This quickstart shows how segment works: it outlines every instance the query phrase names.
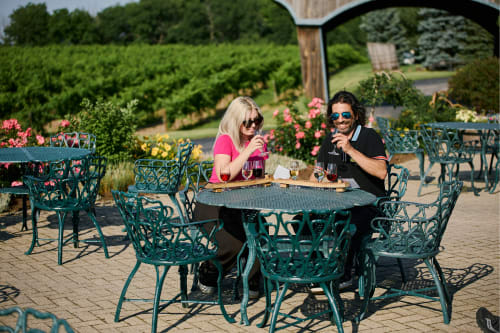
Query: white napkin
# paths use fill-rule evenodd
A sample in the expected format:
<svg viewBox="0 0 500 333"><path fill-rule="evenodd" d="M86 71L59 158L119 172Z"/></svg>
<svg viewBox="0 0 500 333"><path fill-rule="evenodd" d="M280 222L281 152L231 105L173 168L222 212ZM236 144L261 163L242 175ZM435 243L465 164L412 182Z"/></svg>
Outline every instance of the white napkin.
<svg viewBox="0 0 500 333"><path fill-rule="evenodd" d="M280 165L278 165L273 176L275 180L276 179L289 179L290 177L290 170Z"/></svg>
<svg viewBox="0 0 500 333"><path fill-rule="evenodd" d="M349 183L351 188L355 189L360 188L359 184L353 179L355 178L342 178L342 180Z"/></svg>

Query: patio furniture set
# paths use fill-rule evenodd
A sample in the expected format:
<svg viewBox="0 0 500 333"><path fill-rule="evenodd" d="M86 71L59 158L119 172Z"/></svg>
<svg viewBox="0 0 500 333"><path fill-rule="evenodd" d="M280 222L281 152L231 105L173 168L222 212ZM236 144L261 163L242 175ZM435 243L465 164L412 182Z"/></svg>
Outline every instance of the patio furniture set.
<svg viewBox="0 0 500 333"><path fill-rule="evenodd" d="M270 317L270 332L316 318L327 313L339 332L343 332L344 308L338 287L352 234L356 232L354 225L350 225L350 208L358 206L377 205L382 214L371 222L372 234L363 241L362 252L357 258L358 292L363 304L355 320L365 319L376 287L376 265L378 257L385 256L397 259L403 280L407 279L401 261L407 259L423 259L432 275L435 285L424 290L393 290L383 297L414 295L441 302L444 323L449 323L451 316L451 300L442 271L436 259L447 223L462 187L462 183L453 178L451 171L447 180L442 175L438 199L429 205L402 201L410 172L404 167L388 165L387 197L379 198L362 190L349 188L343 193L331 188L311 188L306 186L252 185L220 191L206 187L212 168L212 162L188 163L193 146L189 142L179 146L176 158L170 161L152 160L136 160L134 168L135 182L127 192L111 191L123 221L128 239L133 246L137 260L124 284L115 313L115 321L119 321L124 301L151 301L153 305L151 332L156 332L158 327L158 313L173 303L218 305L225 319L232 324L236 319L225 311L222 295L222 268L216 259L218 245L214 234L224 226L221 220L193 221L193 210L196 203L242 209L248 252L243 269L238 262L238 273L243 283L243 298L241 304L241 324L250 325L247 315L248 297L248 275L255 258L259 259L263 276L266 305L260 327L264 327ZM84 209L97 230L106 258L108 254L105 241L93 209L101 180L105 173L106 159L94 155L95 145L78 144L78 149L66 140L58 146L39 148L25 148L15 153L12 148L0 149L0 162L39 163L44 167L36 174L28 174L24 177L32 209L33 238L28 255L39 242L36 225L36 210L50 210L57 213L59 229L58 242L58 264L62 264L62 248L68 241L78 247L78 212ZM331 308L300 318L280 312L280 306L291 284L320 285ZM219 270L216 300L193 299L187 288L187 274L193 273L192 291L197 288L197 271L199 263L210 259ZM132 299L126 297L129 285L142 264L153 265L157 274L154 299ZM179 266L180 293L167 300L161 298L163 283L171 266ZM73 232L66 240L63 235L65 219L69 212L73 213ZM172 206L148 197L147 194L164 194L170 198ZM280 327L276 327L280 314L293 321ZM438 297L428 296L429 290L437 290ZM9 157L10 152L26 156L21 158ZM23 316L22 310L10 310L0 315L18 312ZM276 290L276 299L272 303L271 294ZM465 158L465 153L459 152L456 158ZM458 161L445 162L434 162L455 165ZM455 148L455 140L446 147ZM426 132L432 139L436 132ZM88 134L87 139L95 138Z"/></svg>

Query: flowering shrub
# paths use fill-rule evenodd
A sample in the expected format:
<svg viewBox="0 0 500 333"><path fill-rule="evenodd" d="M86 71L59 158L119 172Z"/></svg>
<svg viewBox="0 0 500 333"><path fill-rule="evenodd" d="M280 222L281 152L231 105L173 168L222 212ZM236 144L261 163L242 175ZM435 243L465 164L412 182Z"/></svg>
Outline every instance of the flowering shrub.
<svg viewBox="0 0 500 333"><path fill-rule="evenodd" d="M464 109L460 109L456 114L455 120L456 119L457 121L466 122L478 122L479 120L477 112L472 110Z"/></svg>
<svg viewBox="0 0 500 333"><path fill-rule="evenodd" d="M277 118L278 125L276 129L272 130L265 137L268 142L268 146L271 151L301 160L307 163L313 163L315 160L325 135L328 130L324 115L322 111L324 107L324 101L319 98L314 98L311 102L306 105L308 109L307 114L301 114L297 107L293 107L287 108L282 111L277 110L273 112L273 117Z"/></svg>
<svg viewBox="0 0 500 333"><path fill-rule="evenodd" d="M168 134L157 134L151 137L146 136L141 139L137 138L136 141L136 145L140 147L141 154L142 154L141 158L145 158L169 160L173 159L176 157L178 145L184 143L185 141L189 142L189 139L185 140L181 138L177 140L173 139L170 139ZM201 145L197 145L193 148L190 159L190 163L192 162L199 161L202 154Z"/></svg>
<svg viewBox="0 0 500 333"><path fill-rule="evenodd" d="M20 147L37 145L41 146L46 144L46 140L43 136L34 134L31 128L27 128L24 132L17 119L2 120L2 126L0 130L0 148ZM20 165L15 163L0 163L0 186L18 186L22 185L21 179L22 175Z"/></svg>

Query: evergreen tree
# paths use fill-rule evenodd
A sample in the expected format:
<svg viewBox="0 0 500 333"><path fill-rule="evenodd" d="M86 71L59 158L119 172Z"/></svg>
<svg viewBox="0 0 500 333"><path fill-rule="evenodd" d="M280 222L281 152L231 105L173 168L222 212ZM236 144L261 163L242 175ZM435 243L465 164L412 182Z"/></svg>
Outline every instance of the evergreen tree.
<svg viewBox="0 0 500 333"><path fill-rule="evenodd" d="M436 69L437 68L452 68L464 62L459 55L464 52L464 46L467 42L466 23L465 18L460 16L452 16L447 12L442 10L425 8L418 11L421 18L418 26L418 30L421 34L418 41L419 51L419 59L426 68Z"/></svg>
<svg viewBox="0 0 500 333"><path fill-rule="evenodd" d="M362 16L362 21L360 28L366 32L368 42L388 43L392 43L395 45L398 58L400 64L403 60L403 53L409 50L408 40L406 38L406 30L400 19L399 12L394 8L384 9L370 12Z"/></svg>

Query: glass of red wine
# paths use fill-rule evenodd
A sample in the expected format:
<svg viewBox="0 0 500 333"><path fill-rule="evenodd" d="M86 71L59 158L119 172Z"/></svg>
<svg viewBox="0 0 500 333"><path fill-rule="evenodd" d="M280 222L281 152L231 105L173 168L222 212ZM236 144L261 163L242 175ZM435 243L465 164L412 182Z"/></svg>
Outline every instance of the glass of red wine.
<svg viewBox="0 0 500 333"><path fill-rule="evenodd" d="M327 164L326 175L328 181L333 182L337 180L337 165L334 163L329 163Z"/></svg>
<svg viewBox="0 0 500 333"><path fill-rule="evenodd" d="M253 174L255 178L259 178L263 177L264 172L263 169L263 161L261 160L257 160L253 161Z"/></svg>
<svg viewBox="0 0 500 333"><path fill-rule="evenodd" d="M226 185L229 180L230 176L230 169L228 163L227 165L223 165L220 169L220 180L224 182Z"/></svg>

